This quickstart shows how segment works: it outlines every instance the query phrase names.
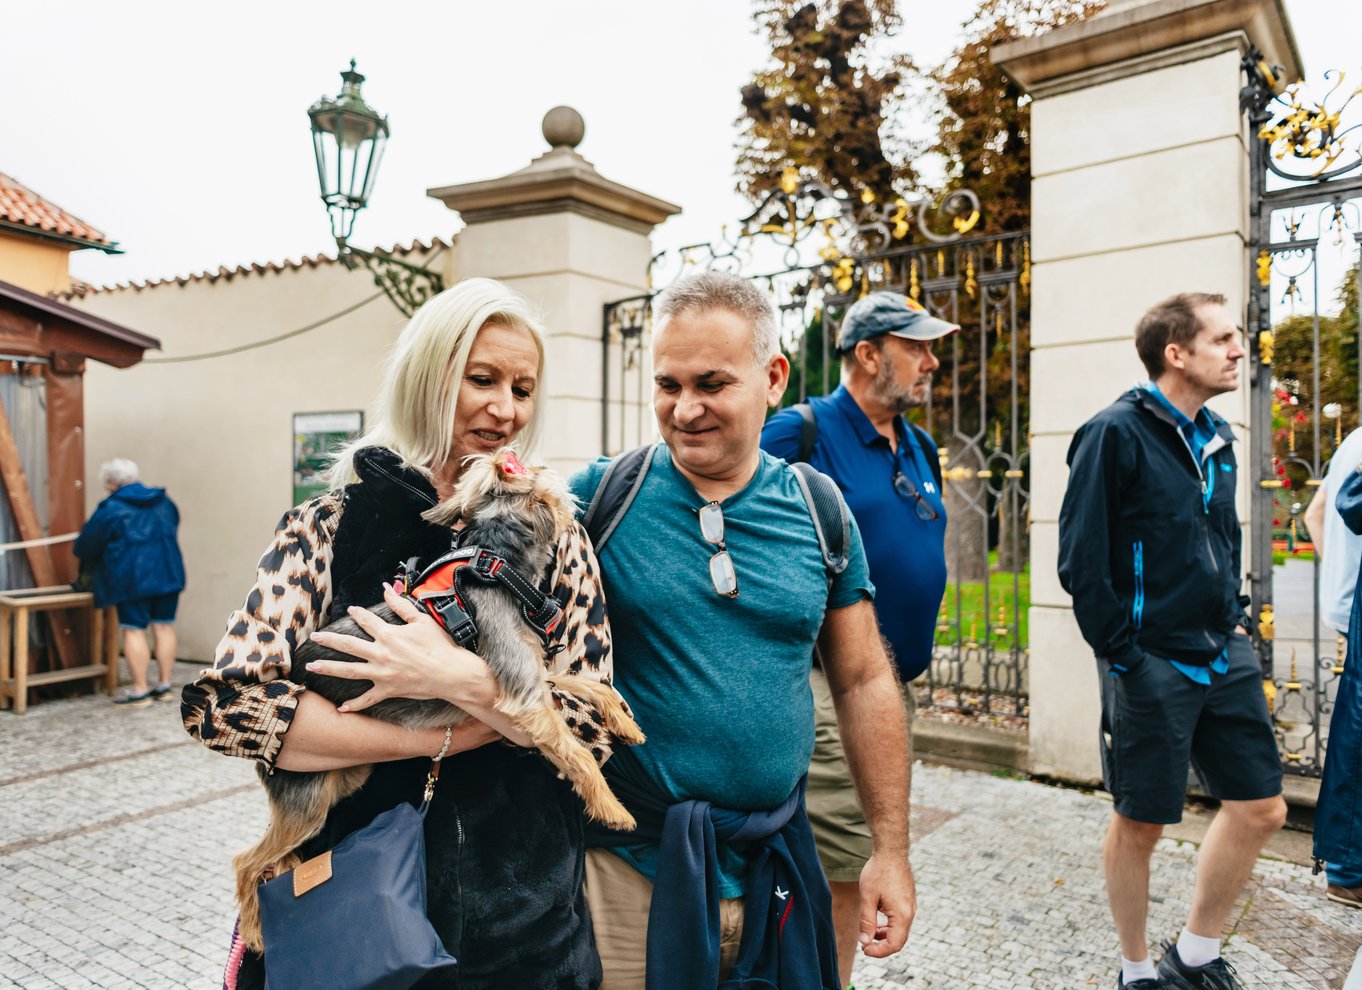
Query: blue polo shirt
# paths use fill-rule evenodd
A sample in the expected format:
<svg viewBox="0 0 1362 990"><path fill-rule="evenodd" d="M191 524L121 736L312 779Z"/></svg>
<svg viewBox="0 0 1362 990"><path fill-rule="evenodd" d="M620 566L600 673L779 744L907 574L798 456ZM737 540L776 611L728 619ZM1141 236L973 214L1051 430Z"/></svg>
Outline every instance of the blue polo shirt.
<svg viewBox="0 0 1362 990"><path fill-rule="evenodd" d="M896 449L877 431L843 385L829 396L810 399L819 431L809 464L836 480L862 532L881 631L891 645L900 677L906 682L920 675L930 665L937 617L946 584L944 541L947 515L930 465L938 458L935 444L920 431L913 430L901 416L895 419ZM772 454L790 461L797 459L804 422L797 410L786 409L770 417L762 431L761 447ZM936 520L920 519L913 499L896 490L893 479L899 471L908 479L936 513Z"/></svg>
<svg viewBox="0 0 1362 990"><path fill-rule="evenodd" d="M1195 420L1189 418L1168 400L1153 381L1140 383L1141 388L1153 395L1173 417L1194 459L1200 466L1207 485L1205 497L1208 501L1216 480L1214 461L1208 467L1204 462L1203 449L1218 433L1205 406L1198 410ZM1223 652L1208 668L1185 664L1170 660L1173 667L1197 684L1210 685L1210 671L1222 674L1228 670L1227 650Z"/></svg>

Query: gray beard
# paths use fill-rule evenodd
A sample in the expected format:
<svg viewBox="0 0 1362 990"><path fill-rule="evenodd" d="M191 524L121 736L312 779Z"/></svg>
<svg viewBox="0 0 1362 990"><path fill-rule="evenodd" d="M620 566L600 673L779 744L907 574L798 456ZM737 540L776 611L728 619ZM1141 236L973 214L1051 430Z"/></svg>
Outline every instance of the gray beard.
<svg viewBox="0 0 1362 990"><path fill-rule="evenodd" d="M897 415L903 414L913 408L925 405L927 400L917 400L913 395L914 385L905 389L898 386L895 380L895 367L891 358L885 355L878 373L872 383L870 389L873 398L886 408L890 409Z"/></svg>

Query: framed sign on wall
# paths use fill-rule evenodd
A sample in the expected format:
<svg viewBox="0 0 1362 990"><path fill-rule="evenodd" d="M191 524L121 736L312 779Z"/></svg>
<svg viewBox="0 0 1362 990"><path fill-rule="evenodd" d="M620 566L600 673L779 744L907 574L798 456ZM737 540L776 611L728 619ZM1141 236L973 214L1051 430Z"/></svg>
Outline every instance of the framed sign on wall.
<svg viewBox="0 0 1362 990"><path fill-rule="evenodd" d="M363 430L363 414L360 410L335 412L295 413L293 419L294 453L293 480L293 504L297 505L312 496L327 489L326 472L330 464L330 458L334 451L359 436Z"/></svg>

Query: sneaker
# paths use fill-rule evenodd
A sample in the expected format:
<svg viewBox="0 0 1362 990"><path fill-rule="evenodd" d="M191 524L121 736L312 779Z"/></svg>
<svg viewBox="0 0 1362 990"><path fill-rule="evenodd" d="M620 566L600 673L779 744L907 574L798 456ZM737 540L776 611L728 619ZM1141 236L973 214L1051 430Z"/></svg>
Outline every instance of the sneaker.
<svg viewBox="0 0 1362 990"><path fill-rule="evenodd" d="M1327 887L1327 899L1354 908L1362 907L1362 887L1356 887L1350 888L1330 883Z"/></svg>
<svg viewBox="0 0 1362 990"><path fill-rule="evenodd" d="M1118 977L1117 986L1118 990L1164 990L1168 985L1164 983L1161 979L1153 978L1143 978L1128 983L1123 981L1122 974L1118 973Z"/></svg>
<svg viewBox="0 0 1362 990"><path fill-rule="evenodd" d="M1164 987L1174 990L1243 990L1243 986L1237 979L1234 967L1222 958L1218 958L1200 967L1189 967L1181 961L1175 942L1163 941L1165 954L1159 964L1158 971Z"/></svg>
<svg viewBox="0 0 1362 990"><path fill-rule="evenodd" d="M153 699L159 701L168 701L173 700L173 685L168 682L161 682L152 687L150 692Z"/></svg>
<svg viewBox="0 0 1362 990"><path fill-rule="evenodd" d="M153 694L150 689L143 692L134 694L129 690L125 689L123 693L112 702L117 706L128 708L141 708L148 707L152 704Z"/></svg>

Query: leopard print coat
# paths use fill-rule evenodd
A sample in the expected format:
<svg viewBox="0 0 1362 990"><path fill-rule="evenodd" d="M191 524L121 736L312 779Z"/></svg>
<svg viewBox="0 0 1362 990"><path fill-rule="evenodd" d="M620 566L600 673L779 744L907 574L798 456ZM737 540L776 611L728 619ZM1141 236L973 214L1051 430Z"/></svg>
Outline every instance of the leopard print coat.
<svg viewBox="0 0 1362 990"><path fill-rule="evenodd" d="M216 650L214 664L183 690L182 715L186 730L209 748L228 755L254 758L273 771L304 687L288 680L293 649L328 621L333 602L332 564L335 558L335 539L347 503L343 492L335 491L316 496L285 514L259 564L256 581L242 608L230 615L227 631ZM556 644L562 648L544 658L546 671L556 674L568 673L610 684L611 646L599 565L584 530L577 524L560 538L555 558L542 584L564 607ZM601 764L609 758L613 741L600 715L589 702L562 690L553 694L563 718Z"/></svg>

